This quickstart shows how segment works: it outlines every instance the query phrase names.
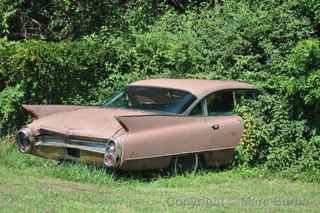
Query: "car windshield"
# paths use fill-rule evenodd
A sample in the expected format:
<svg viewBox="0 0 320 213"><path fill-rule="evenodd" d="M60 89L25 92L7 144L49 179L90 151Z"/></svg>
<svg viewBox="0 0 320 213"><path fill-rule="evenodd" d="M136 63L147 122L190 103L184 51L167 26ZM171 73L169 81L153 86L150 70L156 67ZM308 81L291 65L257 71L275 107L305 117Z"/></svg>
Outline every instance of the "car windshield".
<svg viewBox="0 0 320 213"><path fill-rule="evenodd" d="M191 93L184 91L172 89L160 88L155 87L133 86L128 86L125 91L119 94L109 101L105 106L119 108L124 108L131 109L159 111L172 114L179 114L184 112L191 104L196 98Z"/></svg>

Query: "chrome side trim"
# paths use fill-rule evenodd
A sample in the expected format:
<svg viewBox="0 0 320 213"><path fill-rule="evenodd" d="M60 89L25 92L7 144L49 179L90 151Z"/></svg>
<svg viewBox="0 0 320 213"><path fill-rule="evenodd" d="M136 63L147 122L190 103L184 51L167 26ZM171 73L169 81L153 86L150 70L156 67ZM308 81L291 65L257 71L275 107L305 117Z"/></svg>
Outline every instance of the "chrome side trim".
<svg viewBox="0 0 320 213"><path fill-rule="evenodd" d="M62 138L50 135L41 135L43 136L38 136L38 139L34 146L45 146L54 147L73 148L93 152L104 154L105 153L105 149L106 143L97 142L91 141L86 141L74 139L70 139Z"/></svg>
<svg viewBox="0 0 320 213"><path fill-rule="evenodd" d="M232 147L215 148L211 149L197 150L188 152L184 152L172 153L165 155L152 155L140 157L133 157L125 159L124 161L136 160L149 159L163 157L170 157L174 156L187 154L200 153L214 151L219 151L224 150L235 149L236 146L234 146Z"/></svg>

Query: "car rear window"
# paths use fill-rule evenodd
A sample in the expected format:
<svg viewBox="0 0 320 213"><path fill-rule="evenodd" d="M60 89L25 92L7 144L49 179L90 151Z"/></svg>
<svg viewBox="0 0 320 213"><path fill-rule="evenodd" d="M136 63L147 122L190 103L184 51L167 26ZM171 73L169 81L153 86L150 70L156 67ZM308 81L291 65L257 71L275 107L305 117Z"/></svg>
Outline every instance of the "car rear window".
<svg viewBox="0 0 320 213"><path fill-rule="evenodd" d="M182 113L194 102L196 98L190 93L185 91L180 90L163 88L155 87L133 86L129 86L123 93L117 96L108 103L106 105L110 107L115 107L144 110L148 110L165 112L169 113L178 114Z"/></svg>

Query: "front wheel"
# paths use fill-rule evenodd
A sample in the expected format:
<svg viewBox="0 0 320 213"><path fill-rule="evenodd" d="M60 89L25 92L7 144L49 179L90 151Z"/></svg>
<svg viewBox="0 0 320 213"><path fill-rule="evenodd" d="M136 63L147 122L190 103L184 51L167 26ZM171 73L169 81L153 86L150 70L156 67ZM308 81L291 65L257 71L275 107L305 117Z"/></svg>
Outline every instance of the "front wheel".
<svg viewBox="0 0 320 213"><path fill-rule="evenodd" d="M186 173L194 173L198 170L199 164L199 155L197 154L187 154L189 155L175 156L177 157L173 158L172 165L172 169L173 174L178 175Z"/></svg>

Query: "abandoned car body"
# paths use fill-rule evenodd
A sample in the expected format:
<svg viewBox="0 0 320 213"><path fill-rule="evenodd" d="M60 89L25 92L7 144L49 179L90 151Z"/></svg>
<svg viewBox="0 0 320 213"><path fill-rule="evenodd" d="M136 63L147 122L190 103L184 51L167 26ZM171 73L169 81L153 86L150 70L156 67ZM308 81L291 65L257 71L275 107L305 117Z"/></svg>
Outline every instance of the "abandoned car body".
<svg viewBox="0 0 320 213"><path fill-rule="evenodd" d="M254 98L257 90L255 86L247 83L232 81L169 79L154 79L138 81L128 85L126 89L103 106L97 107L93 106L23 105L24 110L32 116L33 122L22 128L17 135L17 142L21 152L56 160L72 160L100 164L104 163L107 167L125 170L139 170L172 168L176 171L181 170L196 170L200 163L209 167L230 163L233 159L235 146L239 143L243 130L243 120L238 116L231 113L241 98Z"/></svg>

